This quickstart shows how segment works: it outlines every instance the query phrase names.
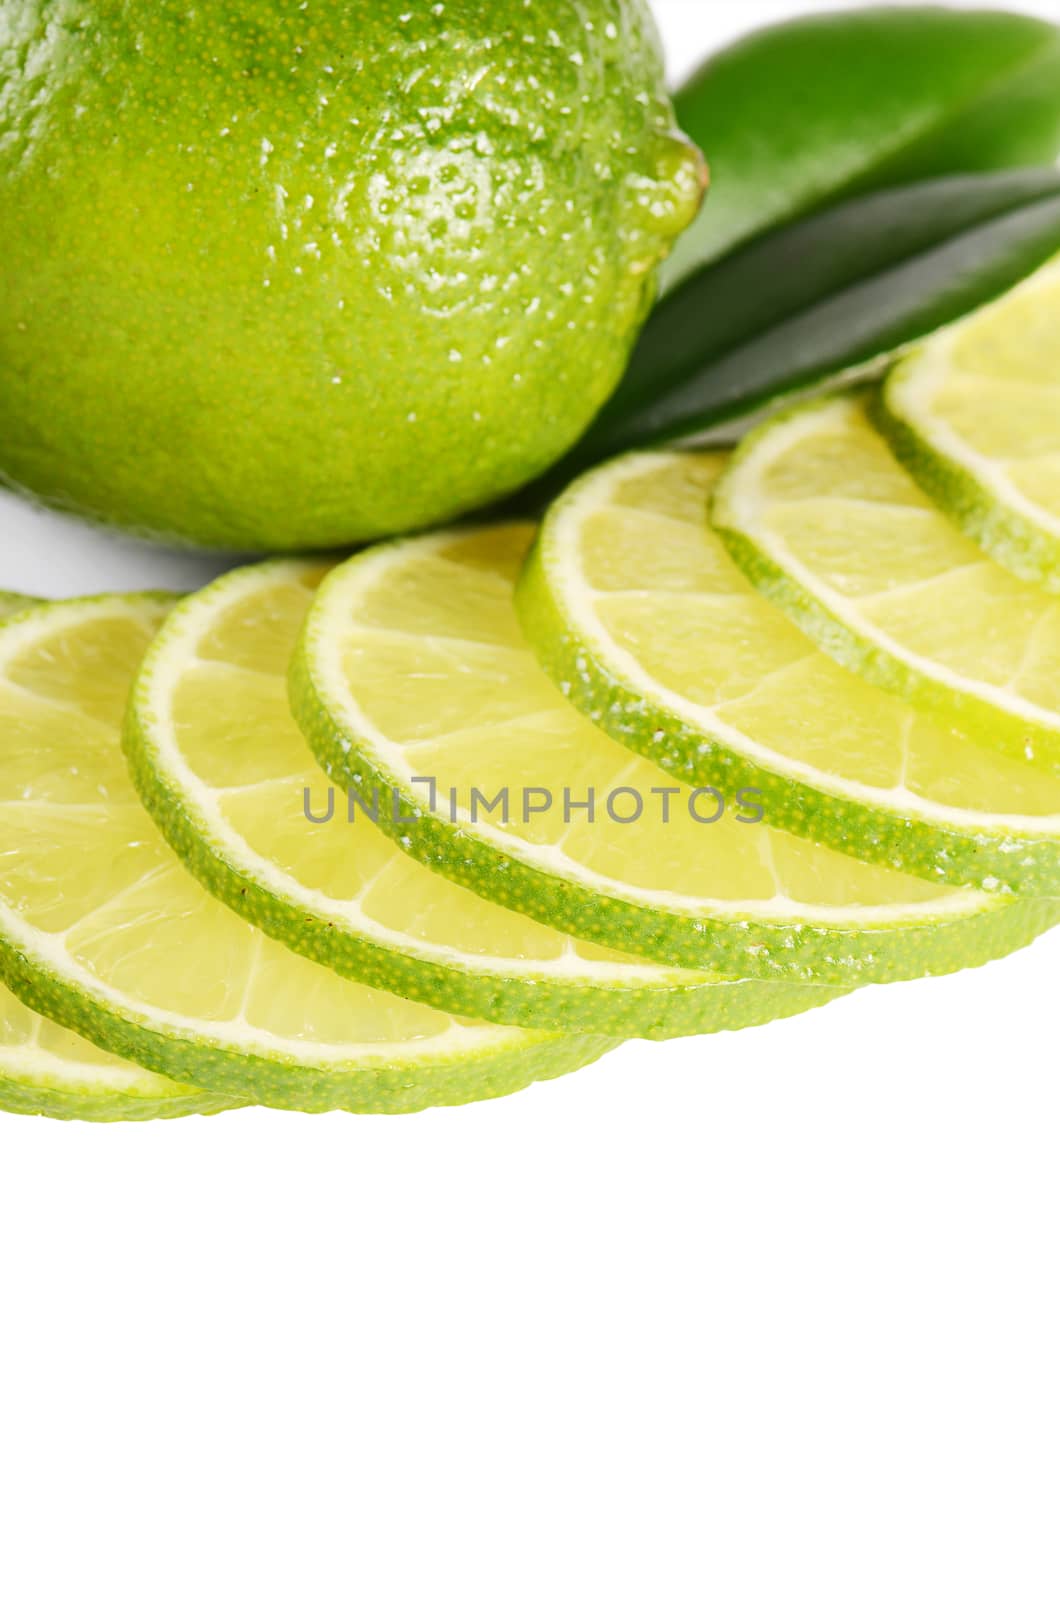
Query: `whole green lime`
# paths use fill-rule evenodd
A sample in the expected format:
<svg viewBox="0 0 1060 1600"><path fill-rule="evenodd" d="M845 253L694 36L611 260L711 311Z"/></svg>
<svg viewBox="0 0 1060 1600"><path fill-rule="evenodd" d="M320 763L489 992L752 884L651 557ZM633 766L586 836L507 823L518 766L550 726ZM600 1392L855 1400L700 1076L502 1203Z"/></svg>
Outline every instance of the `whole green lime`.
<svg viewBox="0 0 1060 1600"><path fill-rule="evenodd" d="M339 545L446 520L509 492L541 471L573 444L617 383L653 294L655 269L699 205L705 174L700 156L678 133L664 89L657 34L641 0L53 0L0 0L0 476L46 501L142 532L241 550Z"/></svg>

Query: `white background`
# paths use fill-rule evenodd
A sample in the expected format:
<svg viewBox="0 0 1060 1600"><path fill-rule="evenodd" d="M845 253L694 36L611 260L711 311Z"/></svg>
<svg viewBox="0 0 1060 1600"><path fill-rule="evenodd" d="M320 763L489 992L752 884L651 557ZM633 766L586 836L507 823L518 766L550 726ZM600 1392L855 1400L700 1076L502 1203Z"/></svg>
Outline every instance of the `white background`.
<svg viewBox="0 0 1060 1600"><path fill-rule="evenodd" d="M281 1117L261 1110L209 1121L107 1129L0 1118L0 1591L11 1600L289 1600L695 1600L1054 1599L1060 1591L1060 1295L1060 1069L1055 1042L1058 935L986 972L858 995L823 1012L748 1034L660 1046L631 1044L587 1072L500 1103L403 1120ZM202 581L210 565L91 532L0 499L0 585L51 593ZM792 10L789 5L658 0L675 72L719 38Z"/></svg>

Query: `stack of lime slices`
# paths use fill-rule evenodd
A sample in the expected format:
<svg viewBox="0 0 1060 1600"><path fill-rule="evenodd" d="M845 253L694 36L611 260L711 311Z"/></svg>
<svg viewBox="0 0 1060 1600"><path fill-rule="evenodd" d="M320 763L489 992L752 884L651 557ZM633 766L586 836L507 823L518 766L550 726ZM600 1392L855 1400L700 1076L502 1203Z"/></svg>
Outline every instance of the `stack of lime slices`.
<svg viewBox="0 0 1060 1600"><path fill-rule="evenodd" d="M0 1058L0 1108L117 1121L255 1104L305 1110L404 1111L501 1095L588 1064L625 1038L706 1034L791 1016L870 984L945 973L1008 954L1060 920L1060 556L1060 404L1053 382L1060 281L1054 272L907 358L883 389L814 402L767 423L736 451L639 455L608 464L567 490L537 529L521 524L450 530L372 547L339 566L286 560L240 569L195 596L123 595L52 604L0 599Z"/></svg>

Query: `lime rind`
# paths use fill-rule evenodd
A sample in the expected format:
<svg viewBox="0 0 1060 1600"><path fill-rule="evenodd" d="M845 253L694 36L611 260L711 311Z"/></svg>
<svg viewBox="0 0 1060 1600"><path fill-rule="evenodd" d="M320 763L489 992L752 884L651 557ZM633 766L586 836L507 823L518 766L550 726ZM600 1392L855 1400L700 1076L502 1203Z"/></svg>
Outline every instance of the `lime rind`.
<svg viewBox="0 0 1060 1600"><path fill-rule="evenodd" d="M0 1112L52 1121L109 1124L175 1120L197 1115L214 1116L240 1107L242 1103L201 1092L157 1099L116 1092L80 1094L49 1078L19 1082L0 1058Z"/></svg>
<svg viewBox="0 0 1060 1600"><path fill-rule="evenodd" d="M935 335L900 361L884 382L876 415L877 423L900 461L924 490L958 522L964 531L996 560L1024 581L1039 584L1051 593L1060 595L1060 519L1023 494L999 466L972 448L932 406L932 396L940 380L947 376L954 347L981 318L992 314L994 306ZM1011 301L1034 295L1043 283L1054 288L1060 278L1060 265L1053 264L1006 297Z"/></svg>
<svg viewBox="0 0 1060 1600"><path fill-rule="evenodd" d="M236 1108L240 1103L174 1082L126 1061L105 1055L77 1036L70 1033L61 1054L50 1044L47 1035L50 1024L27 1009L8 991L0 991L0 1111L55 1120L73 1120L105 1123L170 1119L193 1115L210 1115Z"/></svg>
<svg viewBox="0 0 1060 1600"><path fill-rule="evenodd" d="M296 1055L272 1049L262 1033L248 1049L249 1028L215 1024L209 1029L180 1027L171 1015L147 1006L131 1006L107 985L87 982L72 967L20 937L5 907L0 903L0 979L26 1005L105 1050L176 1081L232 1098L285 1110L402 1113L502 1096L590 1064L616 1045L614 1039L497 1028L491 1025L449 1029L443 1046L435 1039L402 1051L385 1045L359 1047L355 1057L347 1050L319 1046Z"/></svg>
<svg viewBox="0 0 1060 1600"><path fill-rule="evenodd" d="M927 357L924 351L908 357L884 384L875 419L898 459L930 497L938 503L995 560L1026 582L1039 584L1052 594L1060 594L1060 528L1055 533L1032 515L997 498L995 486L958 453L958 449L948 450L916 418L909 394Z"/></svg>
<svg viewBox="0 0 1060 1600"><path fill-rule="evenodd" d="M242 1107L243 1103L200 1091L156 1099L112 1091L105 1093L79 1093L50 1078L31 1078L23 1084L0 1058L0 1112L52 1121L110 1124L176 1120L192 1116L213 1116Z"/></svg>
<svg viewBox="0 0 1060 1600"><path fill-rule="evenodd" d="M230 609L252 600L271 586L320 576L324 568L289 559L236 570L176 607L146 655L131 694L124 732L125 749L138 795L169 844L204 888L252 924L299 954L346 977L451 1012L506 1025L623 1037L667 1038L741 1029L809 1010L836 997L834 988L778 979L757 982L648 965L586 960L570 952L562 963L441 948L433 941L383 927L353 902L339 900L302 882L256 852L224 816L215 796L190 767L172 727L173 698L184 662L197 659L198 645Z"/></svg>
<svg viewBox="0 0 1060 1600"><path fill-rule="evenodd" d="M355 1060L349 1052L319 1047L310 1056L286 1054L269 1047L264 1038L253 1049L216 1029L210 1033L175 1026L171 1016L124 1004L112 989L79 981L76 974L17 941L0 905L0 978L23 1003L107 1051L181 1083L233 1100L308 1113L342 1112L401 1114L501 1097L588 1066L616 1046L615 1039L525 1031L522 1038L501 1038L502 1030L483 1023L482 1030L452 1028L445 1048L398 1050L385 1046L361 1047Z"/></svg>
<svg viewBox="0 0 1060 1600"><path fill-rule="evenodd" d="M456 882L566 932L649 958L688 967L718 968L754 977L794 976L812 983L886 982L953 971L990 961L1030 942L1060 918L1060 904L958 890L925 910L923 903L902 906L889 915L876 907L834 909L792 905L786 915L763 903L728 905L673 893L644 893L567 858L546 867L550 854L479 822L473 827L432 810L411 782L399 748L374 728L349 691L332 645L350 611L350 595L362 580L412 556L428 555L433 544L470 536L455 530L401 541L357 555L327 578L307 619L291 665L291 704L318 762L340 788L366 798L379 788L400 795L406 818L398 823L382 807L379 824L412 856ZM545 617L539 631L549 639L558 638L561 658L577 668L577 658L554 614ZM543 586L535 583L531 567L526 605L530 618Z"/></svg>
<svg viewBox="0 0 1060 1600"><path fill-rule="evenodd" d="M450 1017L444 1029L398 1043L382 1040L347 1046L300 1040L297 1049L277 1047L276 1036L243 1020L195 1022L144 1000L134 1000L89 970L66 949L61 935L45 932L8 903L0 899L0 979L28 1007L107 1051L166 1077L228 1098L305 1111L405 1112L514 1092L541 1078L558 1076L595 1060L614 1044L610 1039L467 1024ZM0 677L20 645L93 618L113 616L157 628L173 597L116 595L38 606L0 627ZM72 695L78 668L70 665Z"/></svg>
<svg viewBox="0 0 1060 1600"><path fill-rule="evenodd" d="M27 596L18 592L0 590L0 628L27 610L43 603L38 598Z"/></svg>
<svg viewBox="0 0 1060 1600"><path fill-rule="evenodd" d="M872 683L956 727L980 743L1022 762L1032 758L1060 774L1060 716L1014 693L973 679L908 649L843 602L843 596L816 583L814 576L792 556L782 562L755 503L754 481L777 457L854 408L866 408L874 421L880 418L879 390L869 390L858 396L830 397L790 409L758 428L736 451L731 468L721 482L713 500L713 525L735 563L758 591L775 604L832 659Z"/></svg>

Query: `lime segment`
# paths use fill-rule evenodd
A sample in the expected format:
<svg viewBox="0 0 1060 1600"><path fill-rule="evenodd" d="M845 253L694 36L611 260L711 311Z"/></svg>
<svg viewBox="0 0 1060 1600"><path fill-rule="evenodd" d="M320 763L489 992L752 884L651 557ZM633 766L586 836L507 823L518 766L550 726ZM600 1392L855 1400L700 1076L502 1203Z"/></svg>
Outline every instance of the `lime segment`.
<svg viewBox="0 0 1060 1600"><path fill-rule="evenodd" d="M881 421L899 455L927 492L960 522L966 533L1017 575L1060 594L1060 263L1052 264L996 304L936 336L898 365L885 386Z"/></svg>
<svg viewBox="0 0 1060 1600"><path fill-rule="evenodd" d="M759 456L772 434L769 430L748 442L723 480L726 457L670 455L627 458L584 479L552 509L526 575L521 600L524 622L550 672L606 731L688 782L760 789L767 819L778 827L937 882L1048 895L1060 892L1060 778L990 751L836 664L743 576L705 515L707 496L716 488L716 517L731 529L751 522ZM655 584L655 553L664 538L691 548L685 588L679 593ZM638 537L615 537L634 517ZM785 485L794 468L786 457L780 482Z"/></svg>
<svg viewBox="0 0 1060 1600"><path fill-rule="evenodd" d="M740 803L738 782L727 788L719 821L716 797L698 794L591 726L537 666L517 627L513 590L533 529L514 524L476 532L445 532L363 552L327 578L308 617L292 667L292 702L315 755L341 785L369 802L376 791L401 797L403 816L381 806L378 820L405 850L444 874L554 927L655 959L762 976L788 974L815 981L883 980L953 969L1014 947L1049 923L1051 907L947 887L860 861L753 820ZM687 636L683 590L696 582L682 566L683 539L694 553L706 544L685 522L685 508L702 503L706 490L692 478L666 471L662 519L636 503L649 486L630 478L622 507L671 585L658 627ZM621 533L612 521L600 555L606 573L620 557ZM718 545L734 584L748 588Z"/></svg>
<svg viewBox="0 0 1060 1600"><path fill-rule="evenodd" d="M508 1023L623 1035L668 1036L746 1026L821 1004L835 991L794 982L727 980L710 973L663 968L584 942L487 901L407 857L365 814L334 796L290 712L285 684L288 660L326 567L287 560L241 569L177 606L148 652L130 700L125 742L140 795L165 836L205 887L276 939L342 974L453 1011ZM404 726L431 729L433 712L422 694L422 677L395 680ZM474 679L467 679L446 705L449 719L478 715ZM490 700L517 714L523 702L518 673L512 675ZM374 671L389 670L394 654L383 642L373 657ZM483 626L498 627L487 592Z"/></svg>
<svg viewBox="0 0 1060 1600"><path fill-rule="evenodd" d="M140 807L120 747L120 728L129 686L170 604L148 596L115 596L36 607L0 629L0 976L33 1009L153 1071L222 1094L294 1109L399 1111L501 1094L582 1065L605 1050L603 1039L525 1032L465 1020L349 982L275 944L208 895L184 869Z"/></svg>

